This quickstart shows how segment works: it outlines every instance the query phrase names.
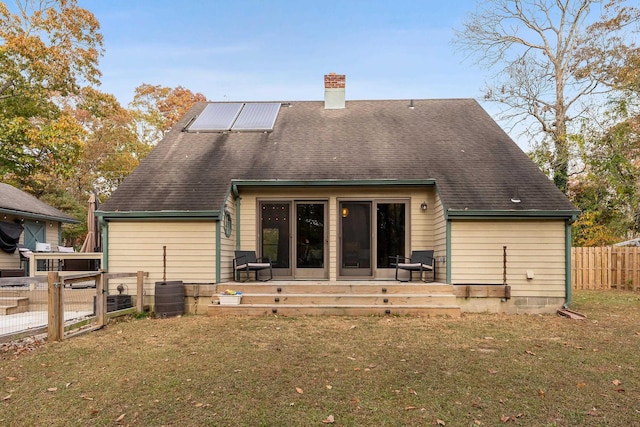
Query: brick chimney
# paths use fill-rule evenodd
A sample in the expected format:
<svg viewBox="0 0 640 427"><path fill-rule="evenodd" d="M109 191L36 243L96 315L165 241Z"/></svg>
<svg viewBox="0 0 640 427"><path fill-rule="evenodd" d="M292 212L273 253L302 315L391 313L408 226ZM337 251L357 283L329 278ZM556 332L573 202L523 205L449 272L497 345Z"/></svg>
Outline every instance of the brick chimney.
<svg viewBox="0 0 640 427"><path fill-rule="evenodd" d="M332 72L324 76L325 94L325 109L345 109L345 97L346 75L338 75Z"/></svg>

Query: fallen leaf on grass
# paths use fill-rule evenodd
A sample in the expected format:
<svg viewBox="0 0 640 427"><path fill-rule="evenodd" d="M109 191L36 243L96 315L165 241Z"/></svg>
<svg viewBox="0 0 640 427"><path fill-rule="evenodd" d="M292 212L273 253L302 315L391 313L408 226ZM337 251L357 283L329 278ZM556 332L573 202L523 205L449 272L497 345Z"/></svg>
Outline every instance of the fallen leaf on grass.
<svg viewBox="0 0 640 427"><path fill-rule="evenodd" d="M349 360L355 361L356 359L356 358L349 356L346 358Z"/></svg>
<svg viewBox="0 0 640 427"><path fill-rule="evenodd" d="M2 401L6 401L10 399L11 399L12 395L10 394L8 395L3 397L2 400Z"/></svg>
<svg viewBox="0 0 640 427"><path fill-rule="evenodd" d="M92 401L95 399L93 398L85 395L81 395L80 397L85 400Z"/></svg>
<svg viewBox="0 0 640 427"><path fill-rule="evenodd" d="M120 415L116 420L117 423L118 421L118 423L122 421L125 418L126 414L124 413Z"/></svg>
<svg viewBox="0 0 640 427"><path fill-rule="evenodd" d="M406 411L419 409L417 407L413 406L407 406L404 408L405 410Z"/></svg>
<svg viewBox="0 0 640 427"><path fill-rule="evenodd" d="M326 419L322 421L323 423L327 424L331 424L335 422L334 420L334 416L333 415L329 415Z"/></svg>
<svg viewBox="0 0 640 427"><path fill-rule="evenodd" d="M332 385L328 384L325 385L326 389L330 390L332 389Z"/></svg>
<svg viewBox="0 0 640 427"><path fill-rule="evenodd" d="M47 391L49 392L53 392L57 391L57 387L50 387L52 388L48 388Z"/></svg>
<svg viewBox="0 0 640 427"><path fill-rule="evenodd" d="M491 374L497 374L498 371L496 370L490 369L487 371Z"/></svg>
<svg viewBox="0 0 640 427"><path fill-rule="evenodd" d="M301 387L296 387L296 391L298 394L302 394L304 393L303 389L299 388Z"/></svg>
<svg viewBox="0 0 640 427"><path fill-rule="evenodd" d="M578 388L584 388L586 385L586 383L582 382L581 383L577 383L576 386Z"/></svg>
<svg viewBox="0 0 640 427"><path fill-rule="evenodd" d="M545 397L545 391L541 389L538 392L539 396L541 397Z"/></svg>
<svg viewBox="0 0 640 427"><path fill-rule="evenodd" d="M612 382L613 384L617 386L621 385L621 381L617 379L614 379Z"/></svg>
<svg viewBox="0 0 640 427"><path fill-rule="evenodd" d="M409 393L415 395L417 395L417 392L413 389L409 389Z"/></svg>
<svg viewBox="0 0 640 427"><path fill-rule="evenodd" d="M526 350L525 353L531 355L535 356L536 354L536 353L529 350Z"/></svg>
<svg viewBox="0 0 640 427"><path fill-rule="evenodd" d="M16 381L17 378L15 377L6 377L7 381Z"/></svg>

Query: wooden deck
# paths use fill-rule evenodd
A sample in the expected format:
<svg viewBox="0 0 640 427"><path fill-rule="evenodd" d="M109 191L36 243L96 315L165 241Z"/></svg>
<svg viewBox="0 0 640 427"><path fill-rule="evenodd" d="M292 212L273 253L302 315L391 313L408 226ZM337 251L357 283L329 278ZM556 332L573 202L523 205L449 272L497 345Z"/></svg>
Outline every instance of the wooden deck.
<svg viewBox="0 0 640 427"><path fill-rule="evenodd" d="M250 315L254 316L269 315L297 316L308 315L403 315L438 316L460 317L461 311L456 301L453 285L439 283L425 283L417 281L406 283L394 281L271 281L267 282L231 282L218 284L207 311L209 316L240 315ZM220 305L217 295L228 289L242 292L242 298L239 305Z"/></svg>

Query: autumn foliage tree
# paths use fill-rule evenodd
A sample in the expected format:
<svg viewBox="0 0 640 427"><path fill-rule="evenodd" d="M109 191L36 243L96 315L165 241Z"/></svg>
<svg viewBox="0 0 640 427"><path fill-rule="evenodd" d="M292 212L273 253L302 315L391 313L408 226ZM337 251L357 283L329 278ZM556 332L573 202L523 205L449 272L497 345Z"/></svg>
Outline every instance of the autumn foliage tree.
<svg viewBox="0 0 640 427"><path fill-rule="evenodd" d="M102 36L99 32L99 23L91 13L77 6L76 0L57 0L45 1L24 0L17 1L13 10L0 1L0 146L0 174L6 180L18 183L25 189L39 196L46 188L42 183L54 175L68 176L82 152L82 128L53 101L54 96L77 93L83 84L96 84L99 80L98 59L102 52Z"/></svg>
<svg viewBox="0 0 640 427"><path fill-rule="evenodd" d="M158 85L142 84L135 89L134 99L129 105L134 118L139 139L151 146L155 145L187 111L195 102L206 101L206 97L200 93L195 93L181 86L175 88L165 87Z"/></svg>

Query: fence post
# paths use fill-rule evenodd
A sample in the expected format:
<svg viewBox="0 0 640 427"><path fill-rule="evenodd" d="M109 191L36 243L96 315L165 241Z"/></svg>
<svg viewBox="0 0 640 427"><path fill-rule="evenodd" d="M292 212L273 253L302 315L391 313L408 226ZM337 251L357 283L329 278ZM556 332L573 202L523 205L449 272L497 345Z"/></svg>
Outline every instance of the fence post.
<svg viewBox="0 0 640 427"><path fill-rule="evenodd" d="M138 271L136 275L137 281L137 286L136 311L141 314L144 310L144 271Z"/></svg>
<svg viewBox="0 0 640 427"><path fill-rule="evenodd" d="M107 309L106 298L106 293L104 288L105 282L105 274L103 270L100 274L95 277L96 287L96 322L98 327L102 327L106 325L106 313Z"/></svg>
<svg viewBox="0 0 640 427"><path fill-rule="evenodd" d="M48 272L48 340L53 341L62 341L64 334L64 327L63 318L64 320L62 293L62 287L58 271Z"/></svg>

